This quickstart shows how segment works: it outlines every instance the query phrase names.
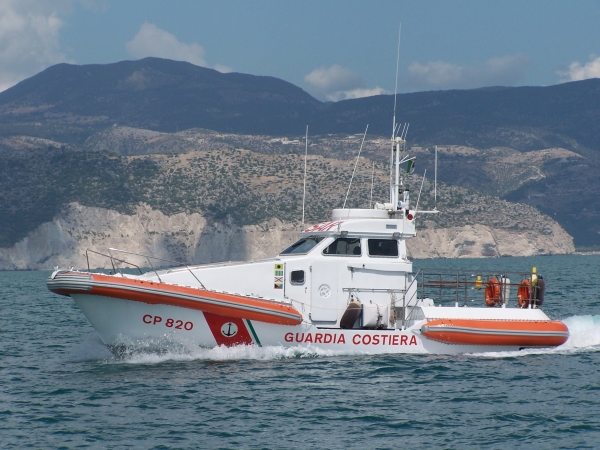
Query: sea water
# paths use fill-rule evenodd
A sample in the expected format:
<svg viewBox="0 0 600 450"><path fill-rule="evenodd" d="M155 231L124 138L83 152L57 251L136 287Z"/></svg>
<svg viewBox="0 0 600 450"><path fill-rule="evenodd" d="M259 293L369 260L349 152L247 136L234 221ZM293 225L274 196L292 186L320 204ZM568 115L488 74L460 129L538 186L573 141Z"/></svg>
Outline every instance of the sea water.
<svg viewBox="0 0 600 450"><path fill-rule="evenodd" d="M429 355L379 355L343 354L312 349L254 348L249 347L205 349L166 344L162 350L133 349L118 357L109 352L71 299L47 292L44 281L50 272L0 272L0 447L5 448L328 448L344 449L399 448L600 448L600 255L549 257L415 261L415 267L528 270L535 265L548 282L544 309L550 317L566 321L572 335L565 345L555 349L451 356Z"/></svg>

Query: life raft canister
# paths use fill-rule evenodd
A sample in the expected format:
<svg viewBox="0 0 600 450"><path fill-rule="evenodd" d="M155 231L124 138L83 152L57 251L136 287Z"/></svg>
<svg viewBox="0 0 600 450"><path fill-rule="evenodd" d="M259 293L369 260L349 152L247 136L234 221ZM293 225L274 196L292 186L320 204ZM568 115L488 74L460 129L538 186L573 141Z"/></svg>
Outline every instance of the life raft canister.
<svg viewBox="0 0 600 450"><path fill-rule="evenodd" d="M538 277L538 286L536 294L536 303L535 301L536 306L542 306L543 302L544 302L545 292L546 283L542 276L540 274Z"/></svg>
<svg viewBox="0 0 600 450"><path fill-rule="evenodd" d="M496 278L490 278L487 282L485 290L485 301L487 306L492 307L502 304L500 284Z"/></svg>

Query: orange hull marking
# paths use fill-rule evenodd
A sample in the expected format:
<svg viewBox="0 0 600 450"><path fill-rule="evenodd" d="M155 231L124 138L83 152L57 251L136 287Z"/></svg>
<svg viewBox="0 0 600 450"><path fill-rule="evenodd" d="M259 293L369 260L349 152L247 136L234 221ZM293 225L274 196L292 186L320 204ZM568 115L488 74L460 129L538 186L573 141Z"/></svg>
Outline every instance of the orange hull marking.
<svg viewBox="0 0 600 450"><path fill-rule="evenodd" d="M451 344L533 347L552 347L562 345L568 340L569 334L567 326L559 321L533 321L499 320L451 319L439 319L428 322L424 326L425 330L422 334L430 339Z"/></svg>
<svg viewBox="0 0 600 450"><path fill-rule="evenodd" d="M74 291L68 293L90 294L123 299L150 304L162 304L203 311L223 316L240 318L282 325L299 325L302 321L302 316L296 309L290 306L270 301L204 290L172 285L150 281L121 278L116 281L113 276L93 275L94 282L108 283L112 286L93 286L91 291ZM128 287L143 288L150 288L161 293L143 292L138 292L127 289ZM198 298L193 300L176 297L178 293ZM217 300L228 305L215 305L203 299ZM274 313L255 311L244 308L258 308L270 310ZM296 316L294 317L283 317L276 315L277 312Z"/></svg>

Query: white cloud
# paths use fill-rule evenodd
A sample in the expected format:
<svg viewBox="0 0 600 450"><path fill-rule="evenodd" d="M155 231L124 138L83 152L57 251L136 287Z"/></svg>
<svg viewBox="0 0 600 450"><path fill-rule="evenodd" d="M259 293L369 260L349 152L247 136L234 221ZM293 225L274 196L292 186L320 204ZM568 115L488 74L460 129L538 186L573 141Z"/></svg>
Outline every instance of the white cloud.
<svg viewBox="0 0 600 450"><path fill-rule="evenodd" d="M339 91L354 88L365 84L365 80L361 75L339 65L334 65L328 68L323 67L315 69L304 77L305 81L315 88L322 90L326 92Z"/></svg>
<svg viewBox="0 0 600 450"><path fill-rule="evenodd" d="M408 68L408 79L405 87L411 90L429 89L474 88L486 86L505 85L514 85L524 78L527 70L531 65L531 60L523 54L491 58L482 63L467 65L460 65L439 61L431 61L424 64L417 61L411 63Z"/></svg>
<svg viewBox="0 0 600 450"><path fill-rule="evenodd" d="M385 94L389 94L390 92L384 89L379 87L373 88L358 88L350 90L344 91L337 91L333 93L327 95L327 99L332 101L336 101L349 99L353 99Z"/></svg>
<svg viewBox="0 0 600 450"><path fill-rule="evenodd" d="M319 98L334 101L378 95L388 92L379 87L371 88L366 88L366 81L362 75L339 65L333 65L330 67L321 67L314 70L304 77L305 82L309 84L311 93Z"/></svg>
<svg viewBox="0 0 600 450"><path fill-rule="evenodd" d="M0 5L0 91L7 89L25 78L29 77L54 64L67 61L66 55L60 50L59 37L59 31L63 26L63 22L59 16L61 12L68 9L72 4L68 1L24 0L1 0Z"/></svg>
<svg viewBox="0 0 600 450"><path fill-rule="evenodd" d="M218 64L215 64L214 69L222 73L228 73L233 72L233 69L230 67L220 64L216 63Z"/></svg>
<svg viewBox="0 0 600 450"><path fill-rule="evenodd" d="M600 57L593 54L590 57L590 61L583 65L577 61L570 64L567 70L558 70L557 72L562 82L583 80L593 78L600 78Z"/></svg>
<svg viewBox="0 0 600 450"><path fill-rule="evenodd" d="M409 74L416 79L434 86L439 86L457 82L459 80L463 77L463 68L457 65L452 64L439 61L433 61L426 64L422 64L418 62L411 63L408 68Z"/></svg>
<svg viewBox="0 0 600 450"><path fill-rule="evenodd" d="M186 61L199 66L207 66L204 56L205 52L203 47L196 43L188 44L182 43L173 35L159 28L156 25L145 22L140 28L138 32L131 41L126 43L126 47L129 54L135 58L139 59L151 56L182 61Z"/></svg>
<svg viewBox="0 0 600 450"><path fill-rule="evenodd" d="M173 34L159 28L156 25L145 22L140 28L138 32L131 41L126 43L126 49L131 56L137 59L153 56L168 59L182 61L186 61L198 66L206 67L210 67L205 59L205 50L200 44L194 43L188 44L180 42ZM233 72L232 68L221 64L217 64L213 67L220 72L224 73Z"/></svg>

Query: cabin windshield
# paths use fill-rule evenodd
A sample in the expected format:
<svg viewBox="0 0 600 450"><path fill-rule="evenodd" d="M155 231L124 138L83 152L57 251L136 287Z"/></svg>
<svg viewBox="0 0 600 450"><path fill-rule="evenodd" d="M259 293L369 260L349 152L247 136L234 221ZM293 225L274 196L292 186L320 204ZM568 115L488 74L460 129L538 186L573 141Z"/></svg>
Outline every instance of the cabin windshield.
<svg viewBox="0 0 600 450"><path fill-rule="evenodd" d="M303 238L293 244L289 247L282 251L280 254L305 254L311 251L319 242L323 240L323 237L311 236L307 238Z"/></svg>

